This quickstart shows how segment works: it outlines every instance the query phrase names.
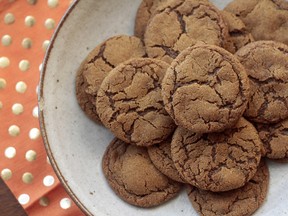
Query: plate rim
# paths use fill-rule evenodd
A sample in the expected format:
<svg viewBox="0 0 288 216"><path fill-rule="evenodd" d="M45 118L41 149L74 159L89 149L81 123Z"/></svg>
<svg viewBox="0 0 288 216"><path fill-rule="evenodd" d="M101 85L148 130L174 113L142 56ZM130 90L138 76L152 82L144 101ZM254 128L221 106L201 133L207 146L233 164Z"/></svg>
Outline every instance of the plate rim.
<svg viewBox="0 0 288 216"><path fill-rule="evenodd" d="M86 216L94 216L80 200L76 195L68 184L57 163L52 152L47 134L48 134L46 130L44 113L42 108L44 95L43 96L44 90L44 83L47 66L50 55L53 50L54 46L54 42L56 41L58 35L62 28L64 23L73 11L77 5L81 0L74 0L73 2L63 15L59 23L52 36L51 40L44 57L42 68L40 76L38 95L38 111L39 117L40 129L42 136L42 138L47 155L50 161L51 165L59 180L68 194L74 202Z"/></svg>

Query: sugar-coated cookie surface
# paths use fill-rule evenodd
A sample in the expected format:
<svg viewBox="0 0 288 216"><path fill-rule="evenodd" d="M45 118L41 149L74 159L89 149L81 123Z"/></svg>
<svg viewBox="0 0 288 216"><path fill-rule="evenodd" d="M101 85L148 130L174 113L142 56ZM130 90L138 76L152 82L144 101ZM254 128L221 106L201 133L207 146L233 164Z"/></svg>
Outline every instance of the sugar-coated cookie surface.
<svg viewBox="0 0 288 216"><path fill-rule="evenodd" d="M166 140L170 134L175 130L175 125L172 119L166 111L163 104L163 100L161 96L161 82L169 65L162 61L154 59L144 58L140 58L127 61L120 65L110 72L108 76L104 79L98 92L96 105L99 116L103 124L113 132L116 137L128 143L140 146L149 146Z"/></svg>
<svg viewBox="0 0 288 216"><path fill-rule="evenodd" d="M250 93L249 88L249 81L244 68L236 57L227 51L219 47L211 45L200 45L188 48L181 53L172 63L167 71L162 83L162 94L165 107L167 111L178 125L197 133L205 133L222 131L236 124L239 119L242 115L246 108Z"/></svg>
<svg viewBox="0 0 288 216"><path fill-rule="evenodd" d="M221 11L221 14L228 27L229 37L229 41L226 49L232 53L234 53L242 47L254 41L254 39L252 35L248 30L245 24L238 17L231 13L226 11Z"/></svg>
<svg viewBox="0 0 288 216"><path fill-rule="evenodd" d="M169 63L182 51L189 46L195 45L199 40L206 43L225 47L228 37L228 29L223 20L219 10L209 2L205 0L171 0L166 3L168 4L163 4L163 9L157 8L156 16L155 14L147 26L144 38L147 53L149 57L160 59Z"/></svg>
<svg viewBox="0 0 288 216"><path fill-rule="evenodd" d="M245 115L249 120L261 123L276 123L287 118L288 116L288 75L287 71L288 53L288 46L284 44L273 41L256 41L241 48L236 54L237 57L246 69L250 81L251 95Z"/></svg>
<svg viewBox="0 0 288 216"><path fill-rule="evenodd" d="M255 40L272 40L284 43L288 45L288 24L287 26L288 18L288 2L285 0L235 0L227 5L225 9L226 10L234 14L238 17L244 22L247 27L248 31L252 34Z"/></svg>
<svg viewBox="0 0 288 216"><path fill-rule="evenodd" d="M181 184L171 180L156 169L150 159L146 148L130 145L118 139L114 139L108 147L103 157L102 166L104 174L110 186L113 190L120 198L129 203L141 207L151 207L159 205L169 200L177 195L181 188Z"/></svg>
<svg viewBox="0 0 288 216"><path fill-rule="evenodd" d="M151 160L157 169L165 175L169 177L171 179L178 182L185 183L185 181L178 172L171 157L171 141L170 139L158 144L154 145L148 148L148 153Z"/></svg>
<svg viewBox="0 0 288 216"><path fill-rule="evenodd" d="M283 161L288 159L288 119L287 119L275 124L268 124L270 125L262 124L256 124L256 127L259 133L260 138L262 141L264 145L265 153L265 157L276 160L281 160Z"/></svg>
<svg viewBox="0 0 288 216"><path fill-rule="evenodd" d="M239 122L233 127L221 133L197 134L180 127L177 128L173 136L171 146L171 153L175 166L187 183L204 190L208 190L216 192L227 191L241 187L253 177L259 164L261 157L261 142L258 134L253 125L243 118L241 118Z"/></svg>
<svg viewBox="0 0 288 216"><path fill-rule="evenodd" d="M215 193L198 189L194 187L188 187L188 195L191 202L194 207L201 216L245 216L252 215L263 203L267 195L269 182L269 170L264 160L262 160L259 166L255 175L252 179L241 188L226 192Z"/></svg>
<svg viewBox="0 0 288 216"><path fill-rule="evenodd" d="M137 11L135 22L134 32L135 36L136 36L142 39L144 38L145 30L146 32L146 27L150 19L153 15L160 3L166 2L169 0L142 0L142 1Z"/></svg>
<svg viewBox="0 0 288 216"><path fill-rule="evenodd" d="M82 63L77 73L76 80L76 95L78 102L80 106L86 114L88 116L93 120L97 122L100 122L99 116L97 112L95 104L96 102L96 96L99 88L103 80L111 70L121 63L131 58L142 57L146 55L145 51L144 46L140 39L136 37L132 36L121 35L119 36L115 36L110 38L93 49Z"/></svg>

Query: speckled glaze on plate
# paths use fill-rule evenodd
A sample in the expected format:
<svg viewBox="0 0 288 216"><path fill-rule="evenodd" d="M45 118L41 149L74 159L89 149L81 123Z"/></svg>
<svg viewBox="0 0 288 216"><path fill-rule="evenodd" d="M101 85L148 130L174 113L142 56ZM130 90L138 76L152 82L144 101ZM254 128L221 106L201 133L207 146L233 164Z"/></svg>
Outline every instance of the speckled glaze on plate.
<svg viewBox="0 0 288 216"><path fill-rule="evenodd" d="M116 34L133 34L136 12L141 0L123 0L119 1L111 0L77 0L63 18L56 31L46 55L41 76L39 95L40 119L41 129L47 152L55 171L66 189L76 203L86 215L105 216L125 216L129 215L146 216L192 216L197 214L188 200L185 190L176 198L161 206L150 209L141 209L125 203L112 192L104 178L101 168L101 160L106 147L113 138L112 134L101 126L96 124L87 118L78 105L75 94L75 75L81 62L93 48L104 40ZM286 205L288 201L288 193L286 189L288 182L288 164L270 163L271 180L267 202L254 214L260 216L267 215L283 215L288 213ZM222 9L230 0L214 0L213 2Z"/></svg>

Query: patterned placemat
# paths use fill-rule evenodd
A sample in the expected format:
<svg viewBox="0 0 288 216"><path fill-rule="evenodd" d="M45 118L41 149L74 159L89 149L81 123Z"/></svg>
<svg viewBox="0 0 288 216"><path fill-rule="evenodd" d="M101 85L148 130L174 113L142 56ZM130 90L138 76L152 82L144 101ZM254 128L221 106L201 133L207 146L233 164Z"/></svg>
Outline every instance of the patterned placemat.
<svg viewBox="0 0 288 216"><path fill-rule="evenodd" d="M77 216L83 214L73 202L63 188L56 176L50 164L45 151L39 128L37 100L37 91L41 68L43 59L51 37L58 23L71 3L72 0L0 0L0 116L0 168L1 176L29 215L56 216L68 215Z"/></svg>

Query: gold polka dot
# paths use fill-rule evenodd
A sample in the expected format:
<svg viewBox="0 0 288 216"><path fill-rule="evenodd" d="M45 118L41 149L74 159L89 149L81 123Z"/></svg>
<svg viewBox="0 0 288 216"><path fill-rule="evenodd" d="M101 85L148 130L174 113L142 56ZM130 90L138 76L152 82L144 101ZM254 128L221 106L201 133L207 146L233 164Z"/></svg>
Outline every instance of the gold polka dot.
<svg viewBox="0 0 288 216"><path fill-rule="evenodd" d="M39 66L39 72L43 71L42 70L43 63L42 65L42 62Z"/></svg>
<svg viewBox="0 0 288 216"><path fill-rule="evenodd" d="M7 46L11 45L12 41L12 37L9 35L5 35L3 36L2 37L1 42L3 46Z"/></svg>
<svg viewBox="0 0 288 216"><path fill-rule="evenodd" d="M47 155L46 160L46 161L50 166L51 164L49 157Z"/></svg>
<svg viewBox="0 0 288 216"><path fill-rule="evenodd" d="M25 155L26 160L30 162L35 161L37 157L37 153L33 150L28 150Z"/></svg>
<svg viewBox="0 0 288 216"><path fill-rule="evenodd" d="M37 2L37 0L27 0L27 2L31 5L35 5Z"/></svg>
<svg viewBox="0 0 288 216"><path fill-rule="evenodd" d="M9 24L7 25L12 24L15 22L15 18L13 14L12 13L9 13L5 14L4 20L5 24Z"/></svg>
<svg viewBox="0 0 288 216"><path fill-rule="evenodd" d="M15 87L15 88L18 93L22 93L22 94L26 92L27 88L27 86L25 82L21 81L19 81L19 83L18 81Z"/></svg>
<svg viewBox="0 0 288 216"><path fill-rule="evenodd" d="M30 68L30 64L28 60L21 60L19 64L19 69L24 72L28 70Z"/></svg>
<svg viewBox="0 0 288 216"><path fill-rule="evenodd" d="M12 177L12 171L10 169L6 168L7 169L3 169L1 172L1 175L2 179L6 181L11 179Z"/></svg>
<svg viewBox="0 0 288 216"><path fill-rule="evenodd" d="M16 103L17 104L13 104L12 109L12 113L16 115L19 115L23 113L24 112L24 108L22 104Z"/></svg>
<svg viewBox="0 0 288 216"><path fill-rule="evenodd" d="M44 207L47 207L49 205L50 201L47 197L41 197L39 200L39 204Z"/></svg>
<svg viewBox="0 0 288 216"><path fill-rule="evenodd" d="M19 135L20 133L20 128L16 125L11 125L8 129L8 131L9 135L15 137Z"/></svg>
<svg viewBox="0 0 288 216"><path fill-rule="evenodd" d="M5 88L7 83L6 84L6 80L2 78L0 78L0 90Z"/></svg>
<svg viewBox="0 0 288 216"><path fill-rule="evenodd" d="M48 0L47 3L50 8L56 8L57 7L59 3L58 0Z"/></svg>
<svg viewBox="0 0 288 216"><path fill-rule="evenodd" d="M55 21L51 18L47 18L49 19L46 19L45 23L45 27L49 30L56 28L55 27Z"/></svg>
<svg viewBox="0 0 288 216"><path fill-rule="evenodd" d="M40 135L40 130L37 128L32 128L29 132L29 137L31 140L35 140L39 138L41 134Z"/></svg>
<svg viewBox="0 0 288 216"><path fill-rule="evenodd" d="M61 199L60 203L60 207L63 209L69 209L71 207L72 203L71 199L67 198L62 198L64 199Z"/></svg>
<svg viewBox="0 0 288 216"><path fill-rule="evenodd" d="M34 118L38 118L39 117L38 110L38 106L37 106L33 108L32 114Z"/></svg>
<svg viewBox="0 0 288 216"><path fill-rule="evenodd" d="M30 49L32 46L32 40L29 38L24 38L22 41L22 47L26 49Z"/></svg>
<svg viewBox="0 0 288 216"><path fill-rule="evenodd" d="M0 100L0 110L3 108L3 104Z"/></svg>
<svg viewBox="0 0 288 216"><path fill-rule="evenodd" d="M13 147L7 147L5 150L4 154L6 158L11 159L15 157L16 155L16 149Z"/></svg>
<svg viewBox="0 0 288 216"><path fill-rule="evenodd" d="M27 172L25 173L24 173L22 177L22 181L27 184L31 184L33 181L34 177L31 173Z"/></svg>
<svg viewBox="0 0 288 216"><path fill-rule="evenodd" d="M34 17L32 16L26 16L25 19L25 24L27 27L31 27L35 25L35 21L36 22Z"/></svg>
<svg viewBox="0 0 288 216"><path fill-rule="evenodd" d="M5 68L9 66L10 65L10 61L9 58L5 57L0 57L0 68Z"/></svg>
<svg viewBox="0 0 288 216"><path fill-rule="evenodd" d="M42 45L43 50L44 50L45 52L48 47L50 42L49 40L45 40Z"/></svg>

